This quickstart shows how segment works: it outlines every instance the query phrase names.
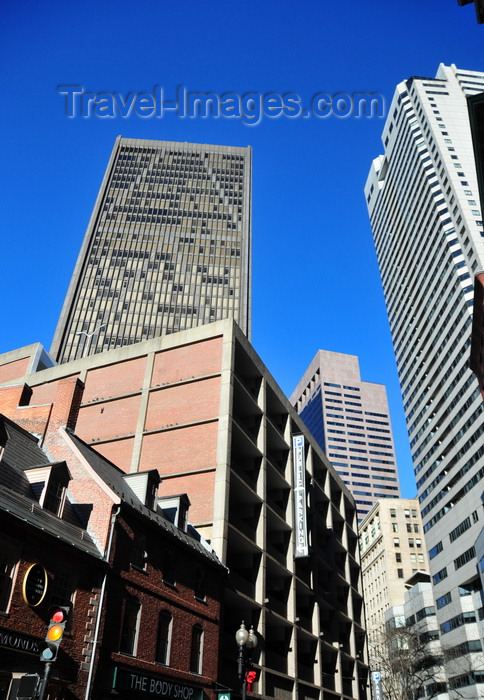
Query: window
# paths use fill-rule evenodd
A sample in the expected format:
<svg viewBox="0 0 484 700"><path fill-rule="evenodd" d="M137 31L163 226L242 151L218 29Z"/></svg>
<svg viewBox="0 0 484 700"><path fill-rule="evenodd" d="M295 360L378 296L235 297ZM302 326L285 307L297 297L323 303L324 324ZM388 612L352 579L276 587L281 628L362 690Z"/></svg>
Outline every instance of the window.
<svg viewBox="0 0 484 700"><path fill-rule="evenodd" d="M194 590L194 594L195 598L201 601L205 601L206 595L205 572L201 569L197 569Z"/></svg>
<svg viewBox="0 0 484 700"><path fill-rule="evenodd" d="M395 555L396 561L398 563L400 563L402 561L402 557L401 553L397 552Z"/></svg>
<svg viewBox="0 0 484 700"><path fill-rule="evenodd" d="M417 622L427 617L435 615L435 607L433 606L429 606L421 609L417 611L415 617Z"/></svg>
<svg viewBox="0 0 484 700"><path fill-rule="evenodd" d="M52 475L51 476L48 482L43 504L44 508L58 516L61 517L65 498L65 493L66 491L65 484L58 480Z"/></svg>
<svg viewBox="0 0 484 700"><path fill-rule="evenodd" d="M136 536L133 543L131 554L131 565L137 568L142 570L146 570L147 555L146 550L146 539L145 535L141 534Z"/></svg>
<svg viewBox="0 0 484 700"><path fill-rule="evenodd" d="M403 569L399 568L398 570L397 568L398 578L404 578Z"/></svg>
<svg viewBox="0 0 484 700"><path fill-rule="evenodd" d="M9 607L10 599L18 563L20 552L20 547L11 541L11 543L3 541L0 553L0 612L7 612Z"/></svg>
<svg viewBox="0 0 484 700"><path fill-rule="evenodd" d="M174 586L176 582L175 563L173 554L170 550L166 550L164 556L163 577L163 581L168 584Z"/></svg>
<svg viewBox="0 0 484 700"><path fill-rule="evenodd" d="M433 582L436 584L445 579L448 575L447 569L445 566L444 568L440 570L440 571L433 575Z"/></svg>
<svg viewBox="0 0 484 700"><path fill-rule="evenodd" d="M459 569L474 558L475 558L475 549L476 548L472 547L466 551L456 559L454 561L455 570Z"/></svg>
<svg viewBox="0 0 484 700"><path fill-rule="evenodd" d="M171 639L172 621L172 615L167 611L161 611L159 617L159 618L156 653L156 661L161 664L165 665L169 665Z"/></svg>
<svg viewBox="0 0 484 700"><path fill-rule="evenodd" d="M396 523L392 523L392 531L394 532L398 532L398 524Z"/></svg>
<svg viewBox="0 0 484 700"><path fill-rule="evenodd" d="M396 510L394 509L390 509L390 516L392 517L396 517Z"/></svg>
<svg viewBox="0 0 484 700"><path fill-rule="evenodd" d="M141 606L137 599L126 599L125 604L124 613L122 625L120 647L120 652L134 656L136 655L137 640L138 634L140 612Z"/></svg>
<svg viewBox="0 0 484 700"><path fill-rule="evenodd" d="M409 538L408 540L408 544L410 548L413 548L414 546L414 540L413 538Z"/></svg>
<svg viewBox="0 0 484 700"><path fill-rule="evenodd" d="M203 630L201 625L195 624L192 629L192 633L190 655L190 673L201 674L202 668L202 657L203 635Z"/></svg>
<svg viewBox="0 0 484 700"><path fill-rule="evenodd" d="M77 586L77 572L71 569L59 568L55 570L50 601L50 605L62 605L64 606L73 604ZM67 624L69 628L72 615L70 615Z"/></svg>
<svg viewBox="0 0 484 700"><path fill-rule="evenodd" d="M449 592L444 595L438 598L437 597L436 604L437 608L440 609L444 607L450 603L451 601L451 592Z"/></svg>
<svg viewBox="0 0 484 700"><path fill-rule="evenodd" d="M393 543L395 547L399 547L400 546L400 542L399 538L394 538L393 541Z"/></svg>

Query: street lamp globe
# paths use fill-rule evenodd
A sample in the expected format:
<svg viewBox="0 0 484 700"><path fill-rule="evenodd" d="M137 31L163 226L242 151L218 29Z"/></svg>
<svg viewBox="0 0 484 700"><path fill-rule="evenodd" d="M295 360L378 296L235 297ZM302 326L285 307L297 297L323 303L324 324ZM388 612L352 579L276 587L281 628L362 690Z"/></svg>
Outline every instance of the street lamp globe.
<svg viewBox="0 0 484 700"><path fill-rule="evenodd" d="M242 648L246 646L250 638L250 634L246 628L243 620L240 627L237 631L235 637L237 644ZM250 632L253 632L252 628Z"/></svg>
<svg viewBox="0 0 484 700"><path fill-rule="evenodd" d="M253 628L253 626L252 625L248 634L247 645L248 649L254 649L256 648L258 643L258 639L256 634Z"/></svg>

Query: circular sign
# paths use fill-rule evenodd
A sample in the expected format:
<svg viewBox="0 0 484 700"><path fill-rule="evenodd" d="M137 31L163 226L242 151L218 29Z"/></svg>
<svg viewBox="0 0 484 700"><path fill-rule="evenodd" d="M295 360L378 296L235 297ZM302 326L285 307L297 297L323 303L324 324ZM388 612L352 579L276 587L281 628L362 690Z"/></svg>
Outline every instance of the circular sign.
<svg viewBox="0 0 484 700"><path fill-rule="evenodd" d="M47 573L44 567L39 564L34 564L29 567L24 577L22 588L22 595L25 603L32 607L36 607L44 600L47 590L48 580Z"/></svg>

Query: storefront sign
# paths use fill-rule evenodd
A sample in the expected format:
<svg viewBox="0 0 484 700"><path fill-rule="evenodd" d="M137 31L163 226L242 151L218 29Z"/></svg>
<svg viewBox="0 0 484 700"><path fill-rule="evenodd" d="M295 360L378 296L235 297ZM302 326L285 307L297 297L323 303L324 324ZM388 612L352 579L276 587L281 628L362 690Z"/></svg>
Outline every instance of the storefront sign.
<svg viewBox="0 0 484 700"><path fill-rule="evenodd" d="M0 629L0 646L15 650L18 650L35 654L40 652L40 641L26 635L17 632L13 632L10 630Z"/></svg>
<svg viewBox="0 0 484 700"><path fill-rule="evenodd" d="M47 590L48 579L46 570L39 564L32 564L26 573L23 580L22 591L23 599L29 606L34 607L38 606L44 600Z"/></svg>
<svg viewBox="0 0 484 700"><path fill-rule="evenodd" d="M112 688L117 690L126 691L145 696L164 698L168 700L202 700L203 696L203 689L179 683L169 679L161 677L155 677L125 670L115 667Z"/></svg>
<svg viewBox="0 0 484 700"><path fill-rule="evenodd" d="M295 530L295 558L305 557L309 556L307 523L306 500L305 469L305 444L303 435L295 435L293 438L293 459L294 481L294 508Z"/></svg>

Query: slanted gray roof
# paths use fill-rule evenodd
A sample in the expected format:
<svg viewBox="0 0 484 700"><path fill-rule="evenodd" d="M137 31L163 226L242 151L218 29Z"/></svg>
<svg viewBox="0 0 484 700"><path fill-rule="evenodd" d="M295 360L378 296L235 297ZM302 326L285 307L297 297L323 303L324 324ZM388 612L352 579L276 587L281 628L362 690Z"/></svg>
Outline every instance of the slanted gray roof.
<svg viewBox="0 0 484 700"><path fill-rule="evenodd" d="M155 527L161 528L174 538L188 546L221 567L225 568L214 552L202 543L200 536L193 527L188 527L188 533L182 531L167 519L160 508L155 512L144 505L130 487L128 482L124 477L125 473L115 465L88 445L71 431L66 430L78 450L93 469L114 492L121 498L123 503L133 509L148 522Z"/></svg>
<svg viewBox="0 0 484 700"><path fill-rule="evenodd" d="M0 461L0 510L63 542L97 558L103 557L77 517L71 504L66 500L63 516L60 518L40 506L24 473L26 469L51 465L52 462L39 445L37 439L28 432L0 414L0 446L4 448Z"/></svg>

